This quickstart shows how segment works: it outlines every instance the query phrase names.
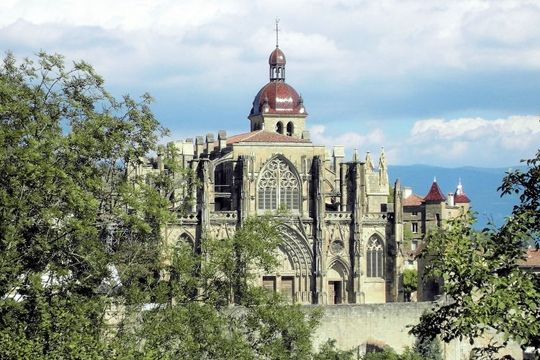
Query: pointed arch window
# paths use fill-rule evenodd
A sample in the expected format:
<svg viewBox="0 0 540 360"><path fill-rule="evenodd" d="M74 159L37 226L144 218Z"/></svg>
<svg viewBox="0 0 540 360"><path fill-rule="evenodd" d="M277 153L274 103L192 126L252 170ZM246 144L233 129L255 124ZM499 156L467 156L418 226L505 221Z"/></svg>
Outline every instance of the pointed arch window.
<svg viewBox="0 0 540 360"><path fill-rule="evenodd" d="M382 241L375 235L370 237L368 241L367 248L366 260L367 270L367 277L384 278L384 247Z"/></svg>
<svg viewBox="0 0 540 360"><path fill-rule="evenodd" d="M275 210L280 209L299 210L300 186L297 178L287 163L279 158L275 158L268 163L262 173L258 185L258 210Z"/></svg>

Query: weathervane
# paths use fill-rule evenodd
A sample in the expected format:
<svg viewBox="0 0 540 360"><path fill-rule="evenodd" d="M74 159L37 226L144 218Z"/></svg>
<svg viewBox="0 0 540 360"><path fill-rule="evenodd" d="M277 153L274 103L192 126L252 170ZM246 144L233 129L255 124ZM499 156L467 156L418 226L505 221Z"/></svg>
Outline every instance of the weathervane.
<svg viewBox="0 0 540 360"><path fill-rule="evenodd" d="M280 22L279 18L276 18L275 23L276 40L276 48L279 47L279 20Z"/></svg>

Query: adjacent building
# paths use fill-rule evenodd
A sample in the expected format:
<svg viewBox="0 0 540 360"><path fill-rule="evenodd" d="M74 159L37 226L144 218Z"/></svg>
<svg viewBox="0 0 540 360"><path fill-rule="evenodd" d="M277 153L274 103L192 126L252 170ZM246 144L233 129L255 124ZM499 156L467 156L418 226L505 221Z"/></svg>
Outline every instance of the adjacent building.
<svg viewBox="0 0 540 360"><path fill-rule="evenodd" d="M418 269L419 286L417 296L418 301L424 301L433 300L436 296L440 294L440 282L426 279L423 276L424 264L422 260L417 262L417 253L426 235L429 231L442 227L445 221L455 218L467 212L470 208L470 200L464 190L460 179L455 191L448 193L446 197L441 190L435 178L426 195L422 196L413 193L412 189L407 187L403 189L403 210L404 248L405 252L404 256L405 268L409 268Z"/></svg>

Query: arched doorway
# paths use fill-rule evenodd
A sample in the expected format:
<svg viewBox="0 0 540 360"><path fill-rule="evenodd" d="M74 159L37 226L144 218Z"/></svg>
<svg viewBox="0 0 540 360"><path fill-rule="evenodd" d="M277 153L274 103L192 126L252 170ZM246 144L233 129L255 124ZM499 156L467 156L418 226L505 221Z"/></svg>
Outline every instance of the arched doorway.
<svg viewBox="0 0 540 360"><path fill-rule="evenodd" d="M328 304L341 304L347 302L347 271L345 266L339 261L334 261L327 273L328 295Z"/></svg>
<svg viewBox="0 0 540 360"><path fill-rule="evenodd" d="M311 274L312 260L312 254L306 239L301 236L297 231L286 225L281 225L277 228L283 237L283 242L281 246L276 249L276 258L279 264L274 274L264 274L262 277L262 286L270 291L274 291L280 294L291 302L307 303L311 303L312 297L312 278Z"/></svg>

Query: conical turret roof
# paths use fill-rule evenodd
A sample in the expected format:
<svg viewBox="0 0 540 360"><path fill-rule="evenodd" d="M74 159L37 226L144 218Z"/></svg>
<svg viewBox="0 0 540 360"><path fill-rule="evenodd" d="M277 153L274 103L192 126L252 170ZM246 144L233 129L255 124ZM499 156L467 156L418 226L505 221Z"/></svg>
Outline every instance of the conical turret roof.
<svg viewBox="0 0 540 360"><path fill-rule="evenodd" d="M428 193L424 198L424 202L444 202L446 199L439 187L435 178Z"/></svg>

